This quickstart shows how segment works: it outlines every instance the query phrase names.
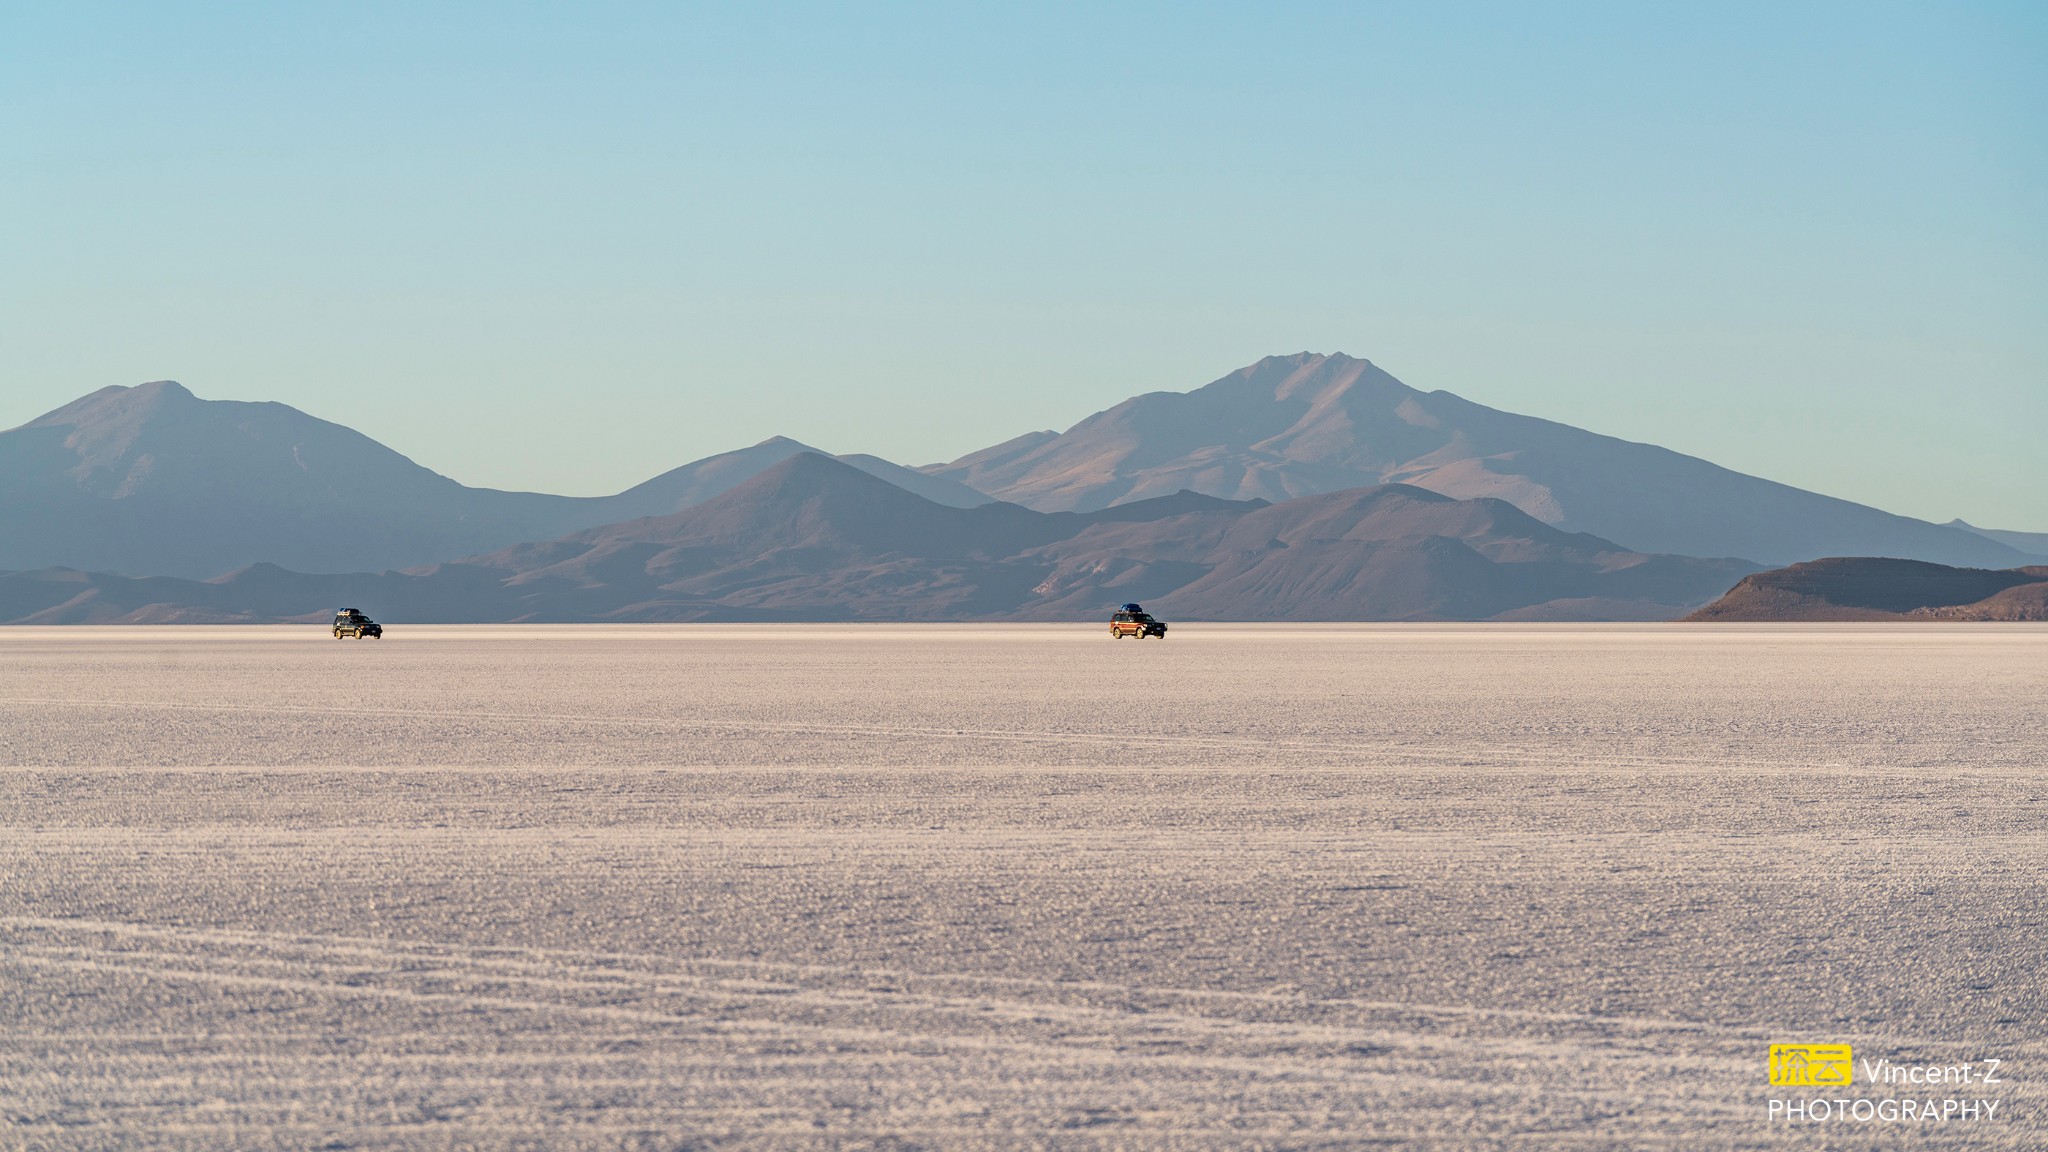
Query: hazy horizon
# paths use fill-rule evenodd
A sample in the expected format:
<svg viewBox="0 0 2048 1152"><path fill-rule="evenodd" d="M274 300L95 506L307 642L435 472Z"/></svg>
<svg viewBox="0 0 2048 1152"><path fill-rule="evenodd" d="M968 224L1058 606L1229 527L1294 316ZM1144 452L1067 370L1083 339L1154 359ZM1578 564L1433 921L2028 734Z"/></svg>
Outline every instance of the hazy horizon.
<svg viewBox="0 0 2048 1152"><path fill-rule="evenodd" d="M0 16L1 210L37 226L10 234L0 292L0 427L13 427L97 388L173 378L207 399L277 400L360 431L465 484L581 495L614 492L687 461L783 434L823 449L928 464L1039 428L1061 428L1139 392L1189 390L1269 354L1340 351L1370 359L1412 386L1688 453L1740 471L1931 521L2048 531L2048 457L2036 443L2048 414L2048 78L2048 14L2024 5L1747 7L1691 13L1596 7L1363 13L1319 4L1278 13L1131 8L1004 14L904 8L736 13L611 4L560 12L371 5L340 11L49 9Z"/></svg>

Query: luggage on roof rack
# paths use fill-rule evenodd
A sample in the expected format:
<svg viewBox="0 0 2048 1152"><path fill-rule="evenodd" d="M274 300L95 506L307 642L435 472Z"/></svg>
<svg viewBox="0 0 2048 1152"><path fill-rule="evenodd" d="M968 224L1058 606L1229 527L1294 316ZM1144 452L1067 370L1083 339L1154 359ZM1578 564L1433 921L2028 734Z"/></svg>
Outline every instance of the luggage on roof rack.
<svg viewBox="0 0 2048 1152"><path fill-rule="evenodd" d="M383 628L356 608L345 608L337 610L332 629L334 637L338 639L351 636L357 639L368 638L381 639Z"/></svg>
<svg viewBox="0 0 2048 1152"><path fill-rule="evenodd" d="M1109 627L1112 637L1119 639L1131 636L1141 639L1151 636L1164 639L1168 626L1142 611L1141 606L1133 603L1125 605L1112 615Z"/></svg>

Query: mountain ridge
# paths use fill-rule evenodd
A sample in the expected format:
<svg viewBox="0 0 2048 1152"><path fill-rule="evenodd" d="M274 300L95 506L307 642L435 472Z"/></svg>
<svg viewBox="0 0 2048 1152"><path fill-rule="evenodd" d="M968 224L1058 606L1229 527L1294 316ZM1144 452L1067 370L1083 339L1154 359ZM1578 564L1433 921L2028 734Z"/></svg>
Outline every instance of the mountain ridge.
<svg viewBox="0 0 2048 1152"><path fill-rule="evenodd" d="M817 450L783 437L685 464L612 496L576 497L469 487L429 469L357 431L276 402L202 400L173 380L102 388L0 435L0 570L64 567L203 579L263 562L315 570L401 569L628 519L670 512L716 495L790 456ZM965 504L992 499L957 484L866 455L848 458L853 466L943 503Z"/></svg>
<svg viewBox="0 0 2048 1152"><path fill-rule="evenodd" d="M1680 453L1481 405L1445 391L1419 392L1362 358L1305 353L1268 357L1187 393L1155 392L1135 396L1049 436L1038 432L922 470L1040 510L1087 509L1179 487L1221 496L1283 498L1380 483L1403 483L1460 498L1495 496L1568 531L1587 531L1643 552L1742 557L1765 563L1863 551L1958 563L2019 564L2033 557L1986 535L1922 521L1744 474Z"/></svg>
<svg viewBox="0 0 2048 1152"><path fill-rule="evenodd" d="M1961 529L1994 540L2033 557L2048 561L2048 532L2031 532L1983 528L1958 518L1947 522L1946 526Z"/></svg>
<svg viewBox="0 0 2048 1152"><path fill-rule="evenodd" d="M860 453L833 458L899 489L956 509L1006 501L1044 512L1094 512L1182 492L1272 502L1397 483L1459 499L1498 499L1563 532L1584 532L1641 554L1740 557L1766 565L1810 554L1875 553L1996 569L2040 559L2022 548L2048 536L1926 523L1730 471L1703 460L1410 387L1364 359L1307 353L1262 359L1189 393L1145 392L1068 428L1027 433L951 462L912 469ZM465 487L352 429L274 402L204 401L173 380L99 389L0 436L0 569L69 568L203 579L268 561L296 571L400 570L521 546L561 548L563 536L695 507L812 448L785 436L689 462L611 496L577 497Z"/></svg>
<svg viewBox="0 0 2048 1152"><path fill-rule="evenodd" d="M1541 615L1552 600L1612 606L1603 617L1664 618L1707 600L1755 567L1739 561L1638 555L1593 537L1560 532L1499 501L1460 501L1398 484L1274 504L1181 493L1089 512L1043 513L1001 502L958 509L933 502L829 457L804 452L694 507L402 572L318 575L258 564L210 582L126 578L53 570L0 576L0 619L18 623L315 619L341 602L363 607L391 622L711 620L1061 620L1102 613L1124 600L1162 598L1158 607L1190 619L1471 619L1512 611Z"/></svg>

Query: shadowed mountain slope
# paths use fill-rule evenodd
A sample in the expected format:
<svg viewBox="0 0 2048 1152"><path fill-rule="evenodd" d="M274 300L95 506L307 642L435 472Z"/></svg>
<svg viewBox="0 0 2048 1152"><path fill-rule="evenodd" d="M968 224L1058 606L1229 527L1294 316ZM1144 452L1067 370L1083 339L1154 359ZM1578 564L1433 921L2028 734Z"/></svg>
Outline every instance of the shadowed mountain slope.
<svg viewBox="0 0 2048 1152"><path fill-rule="evenodd" d="M1184 488L1229 498L1289 498L1394 481L1461 498L1495 497L1566 531L1589 532L1646 552L1745 557L1773 564L1851 552L1983 565L2023 563L2030 557L1987 535L1904 517L1735 472L1693 457L1475 404L1446 392L1417 392L1364 359L1305 354L1266 359L1188 393L1146 393L1087 418L1064 433L1037 432L924 471L1041 510L1089 510Z"/></svg>
<svg viewBox="0 0 2048 1152"><path fill-rule="evenodd" d="M467 487L423 467L358 432L280 404L201 400L173 381L104 389L0 435L0 570L57 566L203 578L263 561L298 569L352 570L406 567L636 517L669 513L717 494L808 448L783 438L683 466L612 497L578 498ZM989 499L952 482L863 455L849 463L944 503L976 503Z"/></svg>
<svg viewBox="0 0 2048 1152"><path fill-rule="evenodd" d="M1835 557L1748 575L1725 595L1686 618L1693 621L1839 621L1907 619L2048 620L2048 565L2004 570L1961 568L1891 558Z"/></svg>
<svg viewBox="0 0 2048 1152"><path fill-rule="evenodd" d="M1668 618L1715 595L1755 567L1740 561L1640 555L1591 536L1561 532L1498 500L1460 501L1404 485L1340 492L1273 505L1178 493L1086 513L1041 513L1001 502L961 509L934 503L831 458L803 452L692 508L507 548L456 563L376 575L304 576L262 564L210 582L128 579L57 570L0 575L0 619L24 622L314 619L346 602L392 622L511 620L865 620L1098 619L1118 602L1140 598L1184 619L1476 619L1517 612L1517 618Z"/></svg>
<svg viewBox="0 0 2048 1152"><path fill-rule="evenodd" d="M1194 616L1257 619L1482 619L1516 611L1519 618L1668 618L1674 601L1695 596L1754 567L1746 562L1643 555L1590 535L1561 532L1499 499L1459 500L1402 484L1305 497L1242 515L1210 554L1216 566L1202 577L1162 598L1160 609ZM1576 601L1572 609L1545 609L1555 601ZM1611 605L1604 613L1591 609L1592 600Z"/></svg>
<svg viewBox="0 0 2048 1152"><path fill-rule="evenodd" d="M807 452L788 459L717 498L675 514L605 526L544 544L524 545L472 561L506 570L509 587L602 590L631 599L634 618L645 618L660 605L713 601L727 608L767 610L812 618L949 619L1008 615L1030 600L1044 567L1021 554L1099 524L1149 522L1201 510L1257 507L1185 493L1089 514L1044 514L1001 502L963 509L937 504L831 458Z"/></svg>

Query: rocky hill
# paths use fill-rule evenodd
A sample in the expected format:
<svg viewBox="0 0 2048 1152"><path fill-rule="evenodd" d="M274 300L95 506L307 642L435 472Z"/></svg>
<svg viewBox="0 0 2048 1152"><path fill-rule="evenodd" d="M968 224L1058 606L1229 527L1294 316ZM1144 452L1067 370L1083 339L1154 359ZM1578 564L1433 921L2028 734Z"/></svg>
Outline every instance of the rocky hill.
<svg viewBox="0 0 2048 1152"><path fill-rule="evenodd" d="M2048 565L2002 570L1963 568L1890 558L1836 557L1748 575L1725 595L1687 617L1691 621L1851 621L1934 619L1969 620L2048 620Z"/></svg>

